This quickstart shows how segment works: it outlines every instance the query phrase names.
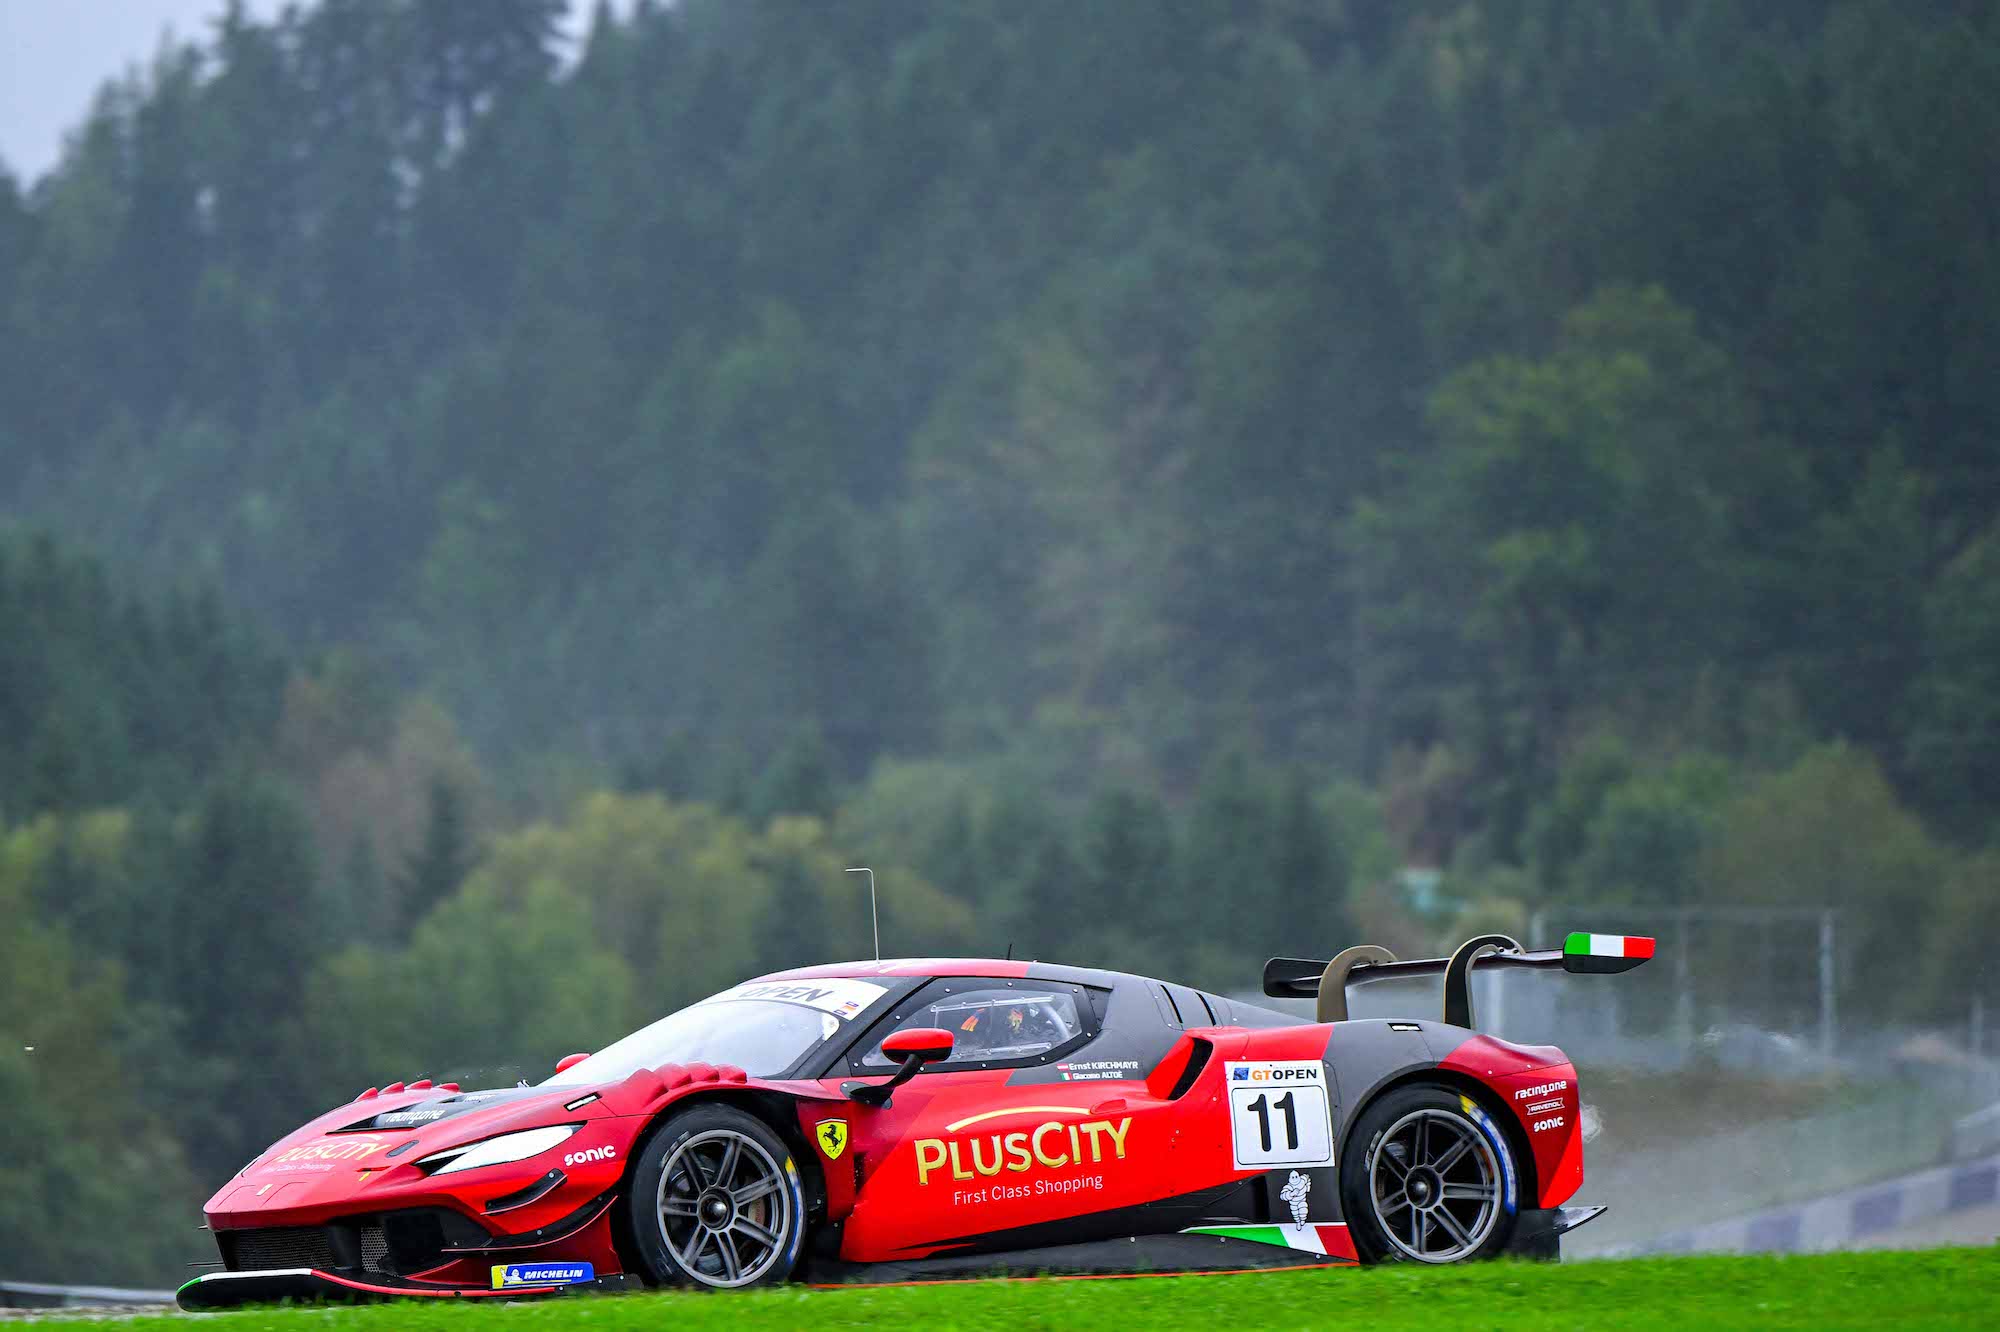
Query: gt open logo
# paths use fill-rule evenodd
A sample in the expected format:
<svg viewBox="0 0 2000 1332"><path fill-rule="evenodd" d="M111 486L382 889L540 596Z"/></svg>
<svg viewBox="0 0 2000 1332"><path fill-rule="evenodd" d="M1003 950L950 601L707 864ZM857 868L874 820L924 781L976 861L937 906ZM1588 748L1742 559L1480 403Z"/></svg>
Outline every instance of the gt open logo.
<svg viewBox="0 0 2000 1332"><path fill-rule="evenodd" d="M568 1166L605 1161L615 1159L617 1155L617 1148L613 1146L605 1146L585 1150L567 1155L563 1158L563 1165Z"/></svg>
<svg viewBox="0 0 2000 1332"><path fill-rule="evenodd" d="M1232 1065L1232 1080L1239 1082L1317 1082L1320 1078L1320 1068L1316 1065L1253 1065Z"/></svg>

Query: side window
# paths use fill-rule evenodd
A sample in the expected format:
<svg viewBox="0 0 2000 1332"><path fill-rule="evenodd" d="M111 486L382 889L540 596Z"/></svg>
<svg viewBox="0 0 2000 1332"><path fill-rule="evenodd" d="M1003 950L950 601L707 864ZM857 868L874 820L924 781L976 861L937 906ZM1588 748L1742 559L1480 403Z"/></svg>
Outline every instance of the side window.
<svg viewBox="0 0 2000 1332"><path fill-rule="evenodd" d="M954 1036L952 1057L929 1067L939 1069L1012 1065L1035 1062L1073 1046L1096 1026L1080 986L1018 982L1011 986L978 979L937 982L898 1006L894 1016L870 1031L854 1066L870 1071L890 1071L896 1062L882 1055L881 1042L895 1031L916 1028L941 1028Z"/></svg>

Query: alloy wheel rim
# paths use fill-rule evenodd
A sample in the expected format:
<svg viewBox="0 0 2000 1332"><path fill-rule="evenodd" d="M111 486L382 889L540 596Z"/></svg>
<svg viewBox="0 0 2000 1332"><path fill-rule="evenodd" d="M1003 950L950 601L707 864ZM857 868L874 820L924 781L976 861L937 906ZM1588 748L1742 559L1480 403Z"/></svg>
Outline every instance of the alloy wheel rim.
<svg viewBox="0 0 2000 1332"><path fill-rule="evenodd" d="M698 1283L728 1289L751 1284L768 1273L784 1252L797 1221L794 1198L779 1164L757 1140L735 1130L719 1129L693 1135L673 1150L661 1173L657 1193L657 1212L661 1235L680 1269Z"/></svg>
<svg viewBox="0 0 2000 1332"><path fill-rule="evenodd" d="M1375 1141L1368 1163L1371 1202L1376 1223L1393 1246L1406 1258L1429 1263L1448 1263L1472 1255L1487 1240L1498 1220L1500 1204L1500 1169L1494 1150L1477 1126L1464 1117L1441 1110L1423 1109L1406 1113Z"/></svg>

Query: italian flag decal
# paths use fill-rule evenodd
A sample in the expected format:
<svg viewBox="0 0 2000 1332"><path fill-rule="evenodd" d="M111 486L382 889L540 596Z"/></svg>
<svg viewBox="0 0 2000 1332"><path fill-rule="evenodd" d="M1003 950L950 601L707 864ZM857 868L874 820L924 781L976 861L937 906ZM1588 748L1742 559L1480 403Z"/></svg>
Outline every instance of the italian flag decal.
<svg viewBox="0 0 2000 1332"><path fill-rule="evenodd" d="M1308 1223L1303 1225L1289 1224L1244 1224L1191 1227L1181 1233L1209 1235L1287 1248L1300 1252L1351 1262L1359 1262L1346 1223Z"/></svg>
<svg viewBox="0 0 2000 1332"><path fill-rule="evenodd" d="M1654 956L1655 940L1649 937L1572 932L1567 936L1563 950L1565 970L1576 972L1617 972L1627 970Z"/></svg>

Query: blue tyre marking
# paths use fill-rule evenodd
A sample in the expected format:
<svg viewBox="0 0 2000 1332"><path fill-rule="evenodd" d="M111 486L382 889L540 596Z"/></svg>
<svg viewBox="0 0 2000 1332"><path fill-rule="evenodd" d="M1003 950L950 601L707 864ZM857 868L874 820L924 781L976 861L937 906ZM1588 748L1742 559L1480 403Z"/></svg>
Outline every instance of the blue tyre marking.
<svg viewBox="0 0 2000 1332"><path fill-rule="evenodd" d="M1489 1139L1501 1164L1503 1180L1503 1198L1505 1210L1511 1215L1517 1210L1515 1175L1510 1153L1496 1127L1485 1113L1470 1098L1460 1095L1461 1104L1466 1113Z"/></svg>

